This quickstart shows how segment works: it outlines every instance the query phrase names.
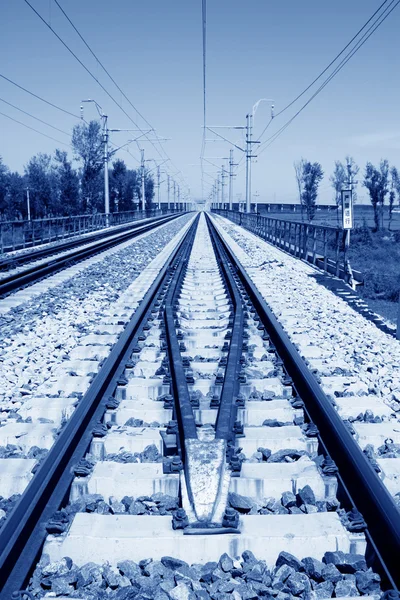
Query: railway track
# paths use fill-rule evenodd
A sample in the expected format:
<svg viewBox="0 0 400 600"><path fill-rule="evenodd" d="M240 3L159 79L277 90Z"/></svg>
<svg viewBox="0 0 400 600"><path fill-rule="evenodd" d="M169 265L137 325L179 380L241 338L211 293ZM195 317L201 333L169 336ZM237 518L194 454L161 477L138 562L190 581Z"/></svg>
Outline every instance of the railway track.
<svg viewBox="0 0 400 600"><path fill-rule="evenodd" d="M102 231L92 236L89 240L75 239L67 241L54 247L39 249L21 255L17 257L8 257L0 261L0 298L19 290L40 280L62 269L133 238L158 226L169 222L183 213L179 213L159 218L149 219L144 223L137 222L118 228L117 232Z"/></svg>
<svg viewBox="0 0 400 600"><path fill-rule="evenodd" d="M65 424L0 533L0 567L6 575L0 595L2 600L27 587L36 596L50 590L59 597L71 597L90 570L83 565L96 562L99 590L109 586L111 595L128 585L139 598L254 598L265 596L316 598L380 594L380 583L395 599L399 583L400 517L393 499L250 279L208 217L200 216L188 231L129 320L116 310L115 323L125 327L94 381ZM81 360L81 369L90 368L89 361ZM243 553L242 563L229 561ZM204 566L191 570L186 563Z"/></svg>

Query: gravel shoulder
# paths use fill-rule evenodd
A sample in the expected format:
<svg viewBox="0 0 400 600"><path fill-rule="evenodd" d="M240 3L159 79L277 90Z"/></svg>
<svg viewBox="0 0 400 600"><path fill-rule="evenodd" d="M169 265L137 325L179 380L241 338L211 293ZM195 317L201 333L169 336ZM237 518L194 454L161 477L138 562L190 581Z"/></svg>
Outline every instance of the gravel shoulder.
<svg viewBox="0 0 400 600"><path fill-rule="evenodd" d="M400 343L391 336L384 333L354 310L345 302L320 285L312 276L315 272L313 268L275 248L249 232L218 216L215 221L237 257L247 269L263 296L297 347L314 346L319 350L321 359L332 376L347 379L344 394L361 396L371 394L380 397L396 411L400 411ZM322 381L322 386L328 395L335 396L335 389Z"/></svg>
<svg viewBox="0 0 400 600"><path fill-rule="evenodd" d="M27 397L32 397L39 386L52 378L57 367L68 358L68 353L79 344L82 337L95 333L100 319L119 299L130 285L175 236L179 234L191 217L185 216L178 219L125 244L123 249L113 249L95 257L96 261L69 279L0 316L0 422L6 417L9 411L17 410Z"/></svg>

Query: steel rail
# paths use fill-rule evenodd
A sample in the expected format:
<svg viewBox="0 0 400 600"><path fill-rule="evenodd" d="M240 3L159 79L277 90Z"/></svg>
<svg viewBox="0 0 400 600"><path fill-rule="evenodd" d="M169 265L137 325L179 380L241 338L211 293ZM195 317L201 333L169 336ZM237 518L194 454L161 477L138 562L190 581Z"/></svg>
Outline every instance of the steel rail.
<svg viewBox="0 0 400 600"><path fill-rule="evenodd" d="M367 524L369 532L385 563L387 569L396 585L400 587L400 571L398 564L400 553L400 513L390 494L376 473L318 383L316 378L307 367L304 361L242 265L213 223L217 235L230 259L236 266L237 272L263 324L285 365L287 371L304 402L308 411L319 430L330 455L336 464L354 503L361 512Z"/></svg>
<svg viewBox="0 0 400 600"><path fill-rule="evenodd" d="M182 459L185 465L184 456L184 439L197 439L196 425L187 384L185 371L182 362L182 358L176 332L174 314L174 307L187 266L187 262L190 251L188 243L185 253L176 269L166 297L165 312L165 321L168 353L169 357L169 364L171 375L175 401L175 407L181 441L181 445ZM192 231L192 241L195 234L195 230Z"/></svg>
<svg viewBox="0 0 400 600"><path fill-rule="evenodd" d="M36 564L46 537L46 524L63 504L68 496L70 486L74 478L74 468L84 456L91 442L93 429L103 416L109 396L114 393L118 380L124 372L125 366L138 342L138 338L163 286L171 279L171 265L178 263L195 225L193 223L158 275L116 343L101 369L84 395L65 427L60 434L0 532L0 571L3 577L0 583L0 600L9 600L13 593L24 588Z"/></svg>
<svg viewBox="0 0 400 600"><path fill-rule="evenodd" d="M29 267L20 272L18 272L0 279L0 297L12 293L45 277L50 275L63 268L68 267L71 262L80 261L90 257L97 253L108 249L138 236L172 220L181 215L175 215L160 219L143 225L134 227L122 233L114 233L111 238L101 239L97 242L90 241L84 245L80 244L80 247L65 254L50 254L47 262L42 263L39 265Z"/></svg>
<svg viewBox="0 0 400 600"><path fill-rule="evenodd" d="M219 439L224 439L229 442L235 439L234 426L237 414L236 398L239 391L239 384L238 377L240 369L240 361L242 353L242 344L244 328L244 313L242 305L242 299L231 271L225 251L217 236L209 218L207 218L207 223L218 261L224 274L226 283L234 306L234 318L224 379L216 422L216 430L215 437Z"/></svg>
<svg viewBox="0 0 400 600"><path fill-rule="evenodd" d="M91 233L85 237L77 236L50 247L38 248L19 255L8 256L0 259L0 271L3 271L20 266L27 263L47 257L58 252L62 252L73 248L109 237L113 235L137 228L146 223L161 221L165 219L181 216L183 212L177 214L156 216L129 222L110 229L102 229L95 232Z"/></svg>

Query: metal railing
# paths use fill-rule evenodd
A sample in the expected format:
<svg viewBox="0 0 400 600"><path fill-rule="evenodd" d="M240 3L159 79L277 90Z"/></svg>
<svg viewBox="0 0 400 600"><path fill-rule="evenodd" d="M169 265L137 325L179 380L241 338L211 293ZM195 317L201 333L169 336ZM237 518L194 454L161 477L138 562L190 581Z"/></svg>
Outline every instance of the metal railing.
<svg viewBox="0 0 400 600"><path fill-rule="evenodd" d="M290 221L256 214L218 209L213 209L212 212L223 216L240 225L281 249L320 268L345 280L349 277L345 268L345 247L344 240L345 232L341 229L336 227L310 224L294 221ZM358 283L363 283L361 272L353 271L353 280Z"/></svg>
<svg viewBox="0 0 400 600"><path fill-rule="evenodd" d="M107 226L107 215L102 213L65 217L59 217L33 220L15 221L0 221L0 253L32 247L38 245L65 239L103 229ZM112 213L108 215L108 222L111 227L143 219L179 212L182 209L163 209L155 209L141 210Z"/></svg>

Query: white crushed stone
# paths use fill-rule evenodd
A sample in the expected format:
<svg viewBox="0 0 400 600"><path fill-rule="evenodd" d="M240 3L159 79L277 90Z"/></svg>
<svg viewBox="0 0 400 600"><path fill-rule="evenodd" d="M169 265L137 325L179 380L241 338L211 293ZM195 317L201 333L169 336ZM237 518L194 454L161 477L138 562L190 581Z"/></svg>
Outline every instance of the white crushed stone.
<svg viewBox="0 0 400 600"><path fill-rule="evenodd" d="M11 310L0 319L1 330L0 341L0 423L22 406L25 400L34 397L37 389L45 383L55 381L55 373L64 361L69 360L68 353L80 344L84 337L97 331L100 320L109 318L113 307L123 298L126 291L144 270L153 268L158 262L157 257L163 250L172 249L187 229L191 216L184 216L123 245L123 250L114 249L84 270L71 280L62 283L20 307Z"/></svg>
<svg viewBox="0 0 400 600"><path fill-rule="evenodd" d="M324 376L330 370L331 376L346 377L351 382L342 395L376 395L381 398L396 411L400 411L400 342L382 331L354 310L343 300L321 285L311 275L316 273L313 268L267 243L246 230L221 217L212 216L219 230L252 279L289 336L300 350L310 346L320 349L324 366ZM327 395L333 391L325 386Z"/></svg>

